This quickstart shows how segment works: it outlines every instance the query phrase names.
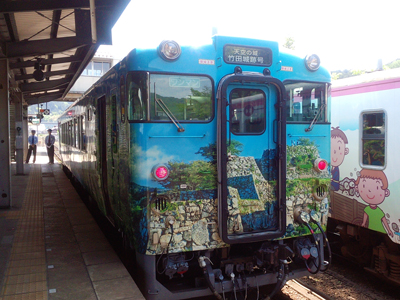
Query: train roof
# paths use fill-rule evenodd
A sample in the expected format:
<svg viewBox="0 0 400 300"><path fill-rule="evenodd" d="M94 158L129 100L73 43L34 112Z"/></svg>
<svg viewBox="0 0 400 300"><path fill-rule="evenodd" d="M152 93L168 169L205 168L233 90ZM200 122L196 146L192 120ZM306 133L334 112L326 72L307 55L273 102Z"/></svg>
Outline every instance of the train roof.
<svg viewBox="0 0 400 300"><path fill-rule="evenodd" d="M396 89L400 89L400 68L395 69L391 69L383 71L378 71L364 74L357 76L332 81L332 97L344 96L372 92L377 92L387 90Z"/></svg>
<svg viewBox="0 0 400 300"><path fill-rule="evenodd" d="M343 87L372 82L387 80L391 79L400 78L400 68L395 68L397 69L393 69L371 72L372 73L367 73L356 76L345 78L344 79L332 80L332 87L335 88Z"/></svg>

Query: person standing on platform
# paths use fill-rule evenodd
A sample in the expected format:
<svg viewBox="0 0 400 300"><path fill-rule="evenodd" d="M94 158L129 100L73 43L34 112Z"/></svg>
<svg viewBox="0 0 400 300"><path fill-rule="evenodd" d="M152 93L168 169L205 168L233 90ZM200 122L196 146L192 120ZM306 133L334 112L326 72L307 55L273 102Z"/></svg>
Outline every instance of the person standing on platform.
<svg viewBox="0 0 400 300"><path fill-rule="evenodd" d="M49 159L49 164L54 164L54 147L55 139L54 135L50 134L52 133L52 130L50 129L47 130L49 134L50 135L46 136L45 141L47 152Z"/></svg>
<svg viewBox="0 0 400 300"><path fill-rule="evenodd" d="M25 163L29 163L30 158L33 151L33 163L35 163L36 159L36 154L38 141L38 137L36 136L35 135L36 131L34 130L31 131L31 136L28 137L28 142L29 146L27 155Z"/></svg>

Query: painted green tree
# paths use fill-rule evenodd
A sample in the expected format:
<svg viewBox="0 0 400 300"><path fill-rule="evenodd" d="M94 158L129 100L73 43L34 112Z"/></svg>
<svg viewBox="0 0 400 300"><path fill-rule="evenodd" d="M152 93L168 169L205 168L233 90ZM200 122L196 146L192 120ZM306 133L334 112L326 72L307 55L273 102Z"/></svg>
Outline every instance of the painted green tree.
<svg viewBox="0 0 400 300"><path fill-rule="evenodd" d="M202 147L194 154L200 154L205 157L211 161L215 164L217 160L216 144L211 142L208 146ZM228 146L227 147L227 152L233 155L239 156L243 150L243 144L240 142L236 140L231 140L231 143L227 142Z"/></svg>
<svg viewBox="0 0 400 300"><path fill-rule="evenodd" d="M170 175L167 180L159 182L162 186L168 189L174 190L178 190L181 185L184 184L186 185L188 190L195 190L216 189L216 183L217 171L215 165L209 162L198 160L190 163L186 163L177 161L170 161L168 162L170 169Z"/></svg>

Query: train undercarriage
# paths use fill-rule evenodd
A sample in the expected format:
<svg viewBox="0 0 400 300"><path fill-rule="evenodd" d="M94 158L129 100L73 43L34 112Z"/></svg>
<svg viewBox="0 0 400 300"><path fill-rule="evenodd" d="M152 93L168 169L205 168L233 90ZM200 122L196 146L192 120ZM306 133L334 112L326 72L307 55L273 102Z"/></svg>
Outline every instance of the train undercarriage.
<svg viewBox="0 0 400 300"><path fill-rule="evenodd" d="M376 232L363 227L339 221L333 219L329 219L328 224L328 233L333 253L337 253L361 266L367 271L386 280L400 285L400 249L399 244L394 243L387 234Z"/></svg>

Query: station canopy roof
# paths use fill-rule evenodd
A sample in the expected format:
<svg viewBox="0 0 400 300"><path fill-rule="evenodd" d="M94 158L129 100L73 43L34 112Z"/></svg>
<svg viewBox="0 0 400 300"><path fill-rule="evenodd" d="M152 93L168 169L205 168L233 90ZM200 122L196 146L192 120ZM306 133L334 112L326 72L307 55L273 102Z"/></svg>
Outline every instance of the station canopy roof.
<svg viewBox="0 0 400 300"><path fill-rule="evenodd" d="M0 0L0 58L8 58L9 64L10 83L11 92L23 92L24 101L29 105L53 101L67 101L67 94L102 43L108 45L112 44L111 30L130 0L47 0L43 1L31 0Z"/></svg>

